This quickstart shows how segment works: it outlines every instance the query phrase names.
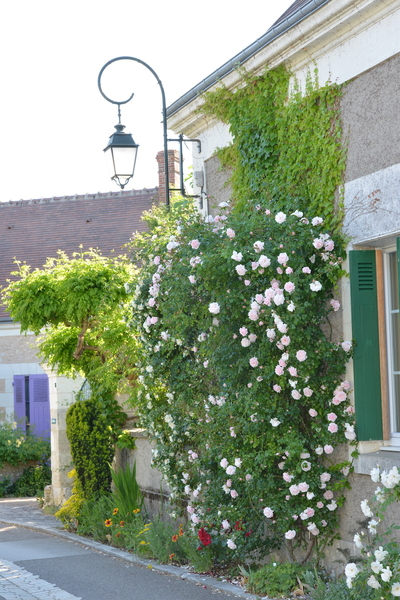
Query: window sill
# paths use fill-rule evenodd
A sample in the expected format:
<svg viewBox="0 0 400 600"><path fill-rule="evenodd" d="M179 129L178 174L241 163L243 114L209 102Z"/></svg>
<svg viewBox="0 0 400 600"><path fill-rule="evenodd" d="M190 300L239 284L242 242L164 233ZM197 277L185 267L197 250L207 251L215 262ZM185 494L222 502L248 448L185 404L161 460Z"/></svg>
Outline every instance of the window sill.
<svg viewBox="0 0 400 600"><path fill-rule="evenodd" d="M361 454L354 460L354 472L358 474L370 475L371 470L379 466L381 470L390 470L393 466L397 466L400 471L400 447L391 446L387 446L378 451L369 453Z"/></svg>

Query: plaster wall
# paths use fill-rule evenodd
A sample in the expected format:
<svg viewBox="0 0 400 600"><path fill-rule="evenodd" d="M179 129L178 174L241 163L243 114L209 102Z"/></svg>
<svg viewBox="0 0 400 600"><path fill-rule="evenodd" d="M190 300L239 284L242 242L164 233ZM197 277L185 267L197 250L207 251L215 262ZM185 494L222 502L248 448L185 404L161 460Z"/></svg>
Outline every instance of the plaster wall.
<svg viewBox="0 0 400 600"><path fill-rule="evenodd" d="M151 519L163 512L163 520L168 520L168 516L166 511L171 510L169 499L170 489L164 480L161 472L152 467L152 449L155 445L150 442L145 429L137 428L131 430L131 436L135 439L136 447L134 450L117 450L114 463L116 469L123 468L124 470L128 464L132 468L136 461L136 480L144 496L144 502L146 510Z"/></svg>
<svg viewBox="0 0 400 600"><path fill-rule="evenodd" d="M44 370L40 367L37 351L34 347L36 338L33 334L21 335L19 325L12 323L0 324L0 415L11 415L14 410L14 398L13 379L14 375L26 375L43 374Z"/></svg>
<svg viewBox="0 0 400 600"><path fill-rule="evenodd" d="M346 84L340 106L344 137L347 150L347 163L344 181L348 182L396 164L400 163L400 146L399 142L400 120L399 102L400 86L400 53L396 55Z"/></svg>

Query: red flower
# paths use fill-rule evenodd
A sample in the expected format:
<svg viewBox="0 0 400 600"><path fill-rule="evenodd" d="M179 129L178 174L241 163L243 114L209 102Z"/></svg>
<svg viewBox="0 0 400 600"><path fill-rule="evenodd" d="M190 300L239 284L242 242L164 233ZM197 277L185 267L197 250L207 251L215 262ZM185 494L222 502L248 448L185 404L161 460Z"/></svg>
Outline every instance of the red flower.
<svg viewBox="0 0 400 600"><path fill-rule="evenodd" d="M198 531L198 536L203 545L206 546L210 545L212 543L212 539L209 533L204 530L206 529L202 528Z"/></svg>
<svg viewBox="0 0 400 600"><path fill-rule="evenodd" d="M252 533L252 530L249 530L249 531L245 533L245 537L249 537Z"/></svg>
<svg viewBox="0 0 400 600"><path fill-rule="evenodd" d="M243 530L242 523L242 521L236 521L234 527L235 530Z"/></svg>

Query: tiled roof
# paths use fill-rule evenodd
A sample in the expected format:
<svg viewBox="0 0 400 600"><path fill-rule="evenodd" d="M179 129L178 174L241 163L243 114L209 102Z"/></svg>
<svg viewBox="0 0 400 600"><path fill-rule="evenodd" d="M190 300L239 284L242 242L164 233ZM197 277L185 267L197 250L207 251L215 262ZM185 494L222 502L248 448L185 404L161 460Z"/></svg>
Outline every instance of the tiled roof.
<svg viewBox="0 0 400 600"><path fill-rule="evenodd" d="M310 0L295 0L295 2L280 16L276 22L274 22L270 29L274 27L283 21L287 18L293 13L310 2Z"/></svg>
<svg viewBox="0 0 400 600"><path fill-rule="evenodd" d="M158 201L158 188L149 189L92 194L0 203L0 285L4 285L10 276L10 272L15 270L14 259L27 263L33 268L41 268L48 257L55 257L59 249L70 255L82 245L84 250L91 248L99 248L104 255L109 255L113 249L116 254L123 253L122 246L128 242L134 232L146 230L146 225L140 219L142 212L149 209L154 202ZM0 320L11 320L0 305Z"/></svg>

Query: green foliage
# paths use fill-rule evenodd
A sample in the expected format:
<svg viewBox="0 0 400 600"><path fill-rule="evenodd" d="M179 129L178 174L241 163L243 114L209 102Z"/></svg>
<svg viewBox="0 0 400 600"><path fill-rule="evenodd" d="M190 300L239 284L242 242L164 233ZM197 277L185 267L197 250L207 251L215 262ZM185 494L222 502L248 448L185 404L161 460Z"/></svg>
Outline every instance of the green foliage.
<svg viewBox="0 0 400 600"><path fill-rule="evenodd" d="M84 497L88 499L110 491L111 477L109 465L113 458L114 452L115 435L110 423L119 425L124 418L124 414L113 397L96 396L92 394L91 399L78 401L69 407L66 418L67 434L71 449L71 453L77 476L82 487Z"/></svg>
<svg viewBox="0 0 400 600"><path fill-rule="evenodd" d="M75 524L81 512L84 501L84 496L82 486L77 476L76 470L72 469L68 474L69 478L73 479L73 484L71 496L67 499L61 507L54 515L69 527L72 523L75 529Z"/></svg>
<svg viewBox="0 0 400 600"><path fill-rule="evenodd" d="M295 82L294 88L289 95L289 85L290 73L281 66L256 77L242 72L243 84L233 92L222 86L215 91L205 93L201 112L214 116L228 124L234 139L231 145L217 151L223 168L232 169L231 183L236 204L240 209L250 200L268 198L274 205L275 209L290 212L296 209L306 210L324 217L328 225L336 227L342 220L334 200L337 187L341 185L345 163L345 151L341 144L341 127L338 106L341 93L340 87L334 84L319 88L316 73L314 79L309 75L303 94Z"/></svg>
<svg viewBox="0 0 400 600"><path fill-rule="evenodd" d="M343 577L326 584L321 580L317 583L315 588L307 589L309 596L312 600L350 600L350 592L346 584L346 580ZM371 595L367 590L366 595L359 596L365 600L369 600Z"/></svg>
<svg viewBox="0 0 400 600"><path fill-rule="evenodd" d="M2 479L0 481L0 498L2 498L6 496L8 492L8 490L12 484L12 482L10 478L8 477L2 477Z"/></svg>
<svg viewBox="0 0 400 600"><path fill-rule="evenodd" d="M124 518L138 509L142 509L144 499L136 479L136 461L131 468L128 463L125 469L120 469L116 471L111 468L111 476L115 489L112 494L112 498L115 507L119 508L119 515Z"/></svg>
<svg viewBox="0 0 400 600"><path fill-rule="evenodd" d="M83 500L77 518L77 533L94 539L103 543L107 543L107 536L110 532L109 528L106 527L105 522L112 514L113 506L113 502L109 495L104 494L95 499Z"/></svg>
<svg viewBox="0 0 400 600"><path fill-rule="evenodd" d="M297 578L301 576L304 569L300 565L293 563L270 563L255 571L251 571L248 575L246 588L252 593L260 595L266 595L271 598L279 598L289 596L293 589L298 587L298 582Z"/></svg>
<svg viewBox="0 0 400 600"><path fill-rule="evenodd" d="M51 483L51 468L46 464L27 467L23 472L20 478L7 489L7 494L16 497L24 497L43 496L44 488Z"/></svg>
<svg viewBox="0 0 400 600"><path fill-rule="evenodd" d="M46 439L36 436L32 434L26 435L22 430L18 428L16 423L6 419L0 421L0 467L7 463L15 466L19 464L31 461L45 462L50 456L50 442Z"/></svg>
<svg viewBox="0 0 400 600"><path fill-rule="evenodd" d="M156 208L149 221L155 228L135 239L136 259L142 261L142 277L133 306L134 326L141 332L142 350L139 381L142 385L137 396L142 425L147 428L156 445L153 456L154 464L162 471L176 498L187 502L192 522L211 536L211 544L206 550L216 561L254 559L285 543L290 554L296 544L303 548L302 560L307 561L314 549L318 556L334 535L338 508L343 502L350 462L335 463L335 446L354 437L354 419L347 392L350 384L341 380L352 344L329 339L329 314L340 305L333 297L333 287L342 275L343 245L341 237L329 235L321 218L309 219L297 211L293 214L278 214L266 204L248 204L247 209L217 216L214 223L203 222L189 204L173 206L163 222L162 209Z"/></svg>

